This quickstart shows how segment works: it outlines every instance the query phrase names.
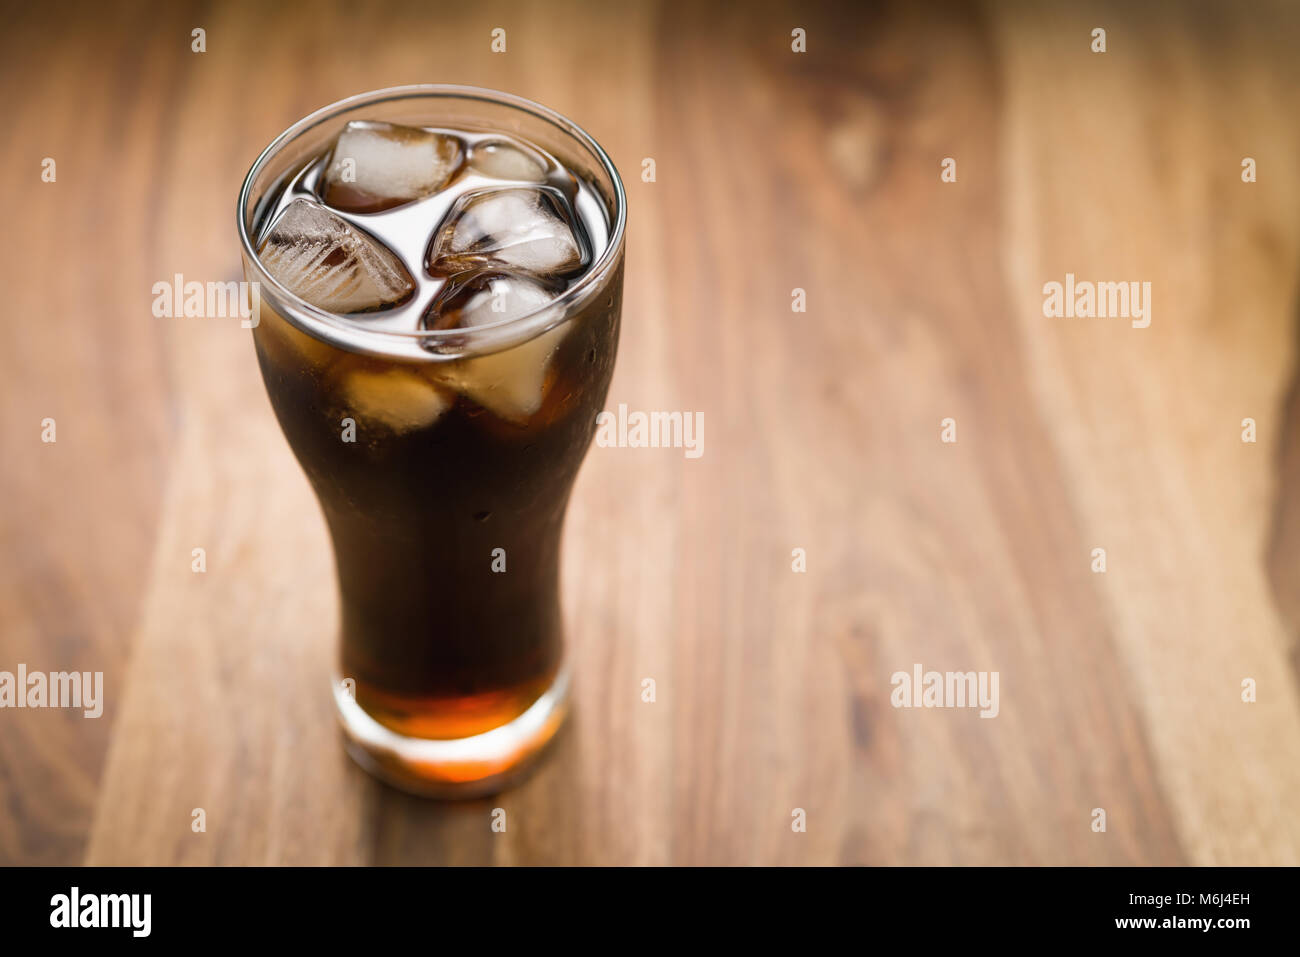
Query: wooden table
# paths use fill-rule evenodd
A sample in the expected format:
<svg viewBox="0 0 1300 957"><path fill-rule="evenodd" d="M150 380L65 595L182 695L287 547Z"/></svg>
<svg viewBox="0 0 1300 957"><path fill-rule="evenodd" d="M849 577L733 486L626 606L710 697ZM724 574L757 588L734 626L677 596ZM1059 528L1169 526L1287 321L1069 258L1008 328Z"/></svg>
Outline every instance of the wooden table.
<svg viewBox="0 0 1300 957"><path fill-rule="evenodd" d="M11 10L3 37L6 339L0 364L4 464L0 479L0 669L104 671L106 709L97 721L59 710L0 710L0 863L776 863L1300 863L1300 487L1300 395L1296 343L1300 247L1300 11L1280 3L1245 14L1207 4L1141 12L1119 2L1050 15L1030 7L766 5L710 13L699 4L338 4L295 9L270 4L26 5ZM327 690L336 616L327 539L315 502L270 413L246 331L231 321L154 318L154 282L239 279L235 193L256 152L298 116L351 93L410 82L460 82L522 93L576 118L608 148L627 179L630 210L623 341L609 406L704 412L706 454L593 447L576 489L565 545L565 598L576 677L576 716L547 762L523 785L493 799L455 805L418 801L374 783L342 754ZM1000 674L1000 713L892 707L890 675L914 667ZM1043 316L1044 282L1149 280L1151 323ZM492 28L506 28L506 53L490 51ZM1107 53L1091 52L1093 28L1107 29ZM1257 183L1241 181L1243 157L1257 160ZM793 28L806 29L807 53L791 51ZM191 572L193 548L206 549L207 572ZM507 810L506 833L490 830L494 807ZM56 419L57 442L40 441L44 418ZM943 158L956 159L957 182L941 181Z"/></svg>

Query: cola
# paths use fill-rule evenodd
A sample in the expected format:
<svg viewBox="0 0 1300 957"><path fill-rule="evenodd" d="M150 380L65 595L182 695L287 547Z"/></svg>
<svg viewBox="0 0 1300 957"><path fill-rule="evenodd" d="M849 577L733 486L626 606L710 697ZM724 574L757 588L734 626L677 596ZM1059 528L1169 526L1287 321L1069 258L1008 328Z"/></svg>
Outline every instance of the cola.
<svg viewBox="0 0 1300 957"><path fill-rule="evenodd" d="M623 270L623 192L612 163L585 133L541 107L501 94L413 87L354 99L292 127L255 165L240 201L247 274L264 285L254 342L266 390L280 426L316 493L332 540L342 616L336 699L351 751L369 769L410 791L452 795L480 793L506 784L554 735L565 714L568 690L559 584L561 535L569 496L608 390L618 344Z"/></svg>

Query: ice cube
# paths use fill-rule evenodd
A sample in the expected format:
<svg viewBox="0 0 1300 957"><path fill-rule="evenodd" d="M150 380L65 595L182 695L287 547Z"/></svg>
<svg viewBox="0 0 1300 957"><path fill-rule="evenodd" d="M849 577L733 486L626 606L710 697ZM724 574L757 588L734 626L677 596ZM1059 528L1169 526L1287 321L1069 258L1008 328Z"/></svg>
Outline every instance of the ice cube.
<svg viewBox="0 0 1300 957"><path fill-rule="evenodd" d="M450 279L427 309L421 324L423 328L441 330L474 328L515 319L541 308L554 300L562 290L562 286L499 271L462 273Z"/></svg>
<svg viewBox="0 0 1300 957"><path fill-rule="evenodd" d="M415 290L414 281L400 260L378 241L320 205L304 199L296 199L286 207L272 225L259 249L259 258L269 273L290 290L317 307L339 314L368 312L390 307L408 299Z"/></svg>
<svg viewBox="0 0 1300 957"><path fill-rule="evenodd" d="M432 239L427 260L428 269L433 275L448 276L464 270L483 267L519 270L545 277L573 273L584 265L583 250L575 232L567 201L557 191L547 188L510 187L470 192L459 198Z"/></svg>
<svg viewBox="0 0 1300 957"><path fill-rule="evenodd" d="M498 416L523 425L541 408L545 396L548 371L552 356L572 325L567 321L538 336L502 351L434 366L432 375ZM480 273L450 281L427 311L423 327L442 329L469 328L518 318L548 305L560 290L529 278L501 273Z"/></svg>
<svg viewBox="0 0 1300 957"><path fill-rule="evenodd" d="M490 140L477 144L471 151L468 162L470 168L487 176L502 179L541 183L545 180L548 165L541 156L512 143L502 140Z"/></svg>
<svg viewBox="0 0 1300 957"><path fill-rule="evenodd" d="M321 198L330 206L350 212L378 212L421 198L443 188L461 163L464 154L459 140L451 136L418 128L383 123L353 121L338 136L321 184Z"/></svg>
<svg viewBox="0 0 1300 957"><path fill-rule="evenodd" d="M378 422L399 432L431 425L450 405L454 397L415 371L398 368L375 370L364 368L349 368L342 374L339 389L346 412L354 413L359 422Z"/></svg>

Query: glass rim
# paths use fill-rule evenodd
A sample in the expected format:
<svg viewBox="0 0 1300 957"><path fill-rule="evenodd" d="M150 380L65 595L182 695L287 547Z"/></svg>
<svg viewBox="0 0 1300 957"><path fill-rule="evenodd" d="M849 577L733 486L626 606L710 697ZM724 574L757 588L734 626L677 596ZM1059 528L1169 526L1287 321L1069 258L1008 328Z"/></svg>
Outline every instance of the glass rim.
<svg viewBox="0 0 1300 957"><path fill-rule="evenodd" d="M446 343L462 347L499 338L503 332L518 332L518 342L533 338L567 318L573 305L589 297L618 262L624 242L627 199L623 182L611 158L592 136L565 115L527 98L489 88L452 84L410 84L355 94L321 107L288 126L265 147L250 167L238 192L237 223L244 258L256 268L258 282L270 288L288 309L278 312L293 325L305 325L305 333L333 330L377 341ZM421 98L453 98L476 100L519 110L552 124L592 153L611 182L614 198L609 237L604 250L580 278L550 302L509 319L462 329L369 329L360 321L316 307L286 287L264 268L249 232L248 213L255 179L285 147L307 131L357 106L396 100ZM355 341L343 348L358 352Z"/></svg>

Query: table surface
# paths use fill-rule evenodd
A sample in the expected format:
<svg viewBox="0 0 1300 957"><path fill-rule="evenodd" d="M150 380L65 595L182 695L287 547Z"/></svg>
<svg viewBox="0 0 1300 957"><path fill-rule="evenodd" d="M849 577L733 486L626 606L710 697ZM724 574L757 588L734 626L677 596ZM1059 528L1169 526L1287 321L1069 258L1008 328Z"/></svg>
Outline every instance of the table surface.
<svg viewBox="0 0 1300 957"><path fill-rule="evenodd" d="M11 10L0 44L7 137L0 151L9 219L1 241L9 314L1 362L0 669L103 671L106 707L98 721L58 709L0 711L0 862L133 864L550 863L1300 864L1300 378L1296 375L1300 229L1300 9L1107 4L1051 14L1025 7L653 4L337 4L27 5ZM592 448L567 519L564 588L577 710L549 758L524 784L492 799L448 804L406 797L372 781L343 755L327 689L336 617L329 546L318 509L265 400L247 331L230 321L154 318L154 282L241 278L233 211L240 180L257 152L293 119L347 94L410 82L458 82L519 92L576 118L608 149L627 179L630 207L623 340L608 406L703 412L706 451ZM917 666L999 673L1000 714L891 707L891 674ZM1043 284L1065 278L1151 282L1151 323L1044 317ZM1257 160L1258 182L1242 182L1242 157ZM1096 26L1107 29L1107 53L1089 50ZM506 28L506 53L491 52L492 28ZM940 180L942 158L956 159L957 182ZM793 28L807 30L807 53L791 51ZM194 547L206 549L207 572L191 572ZM57 442L40 441L44 418L56 420Z"/></svg>

